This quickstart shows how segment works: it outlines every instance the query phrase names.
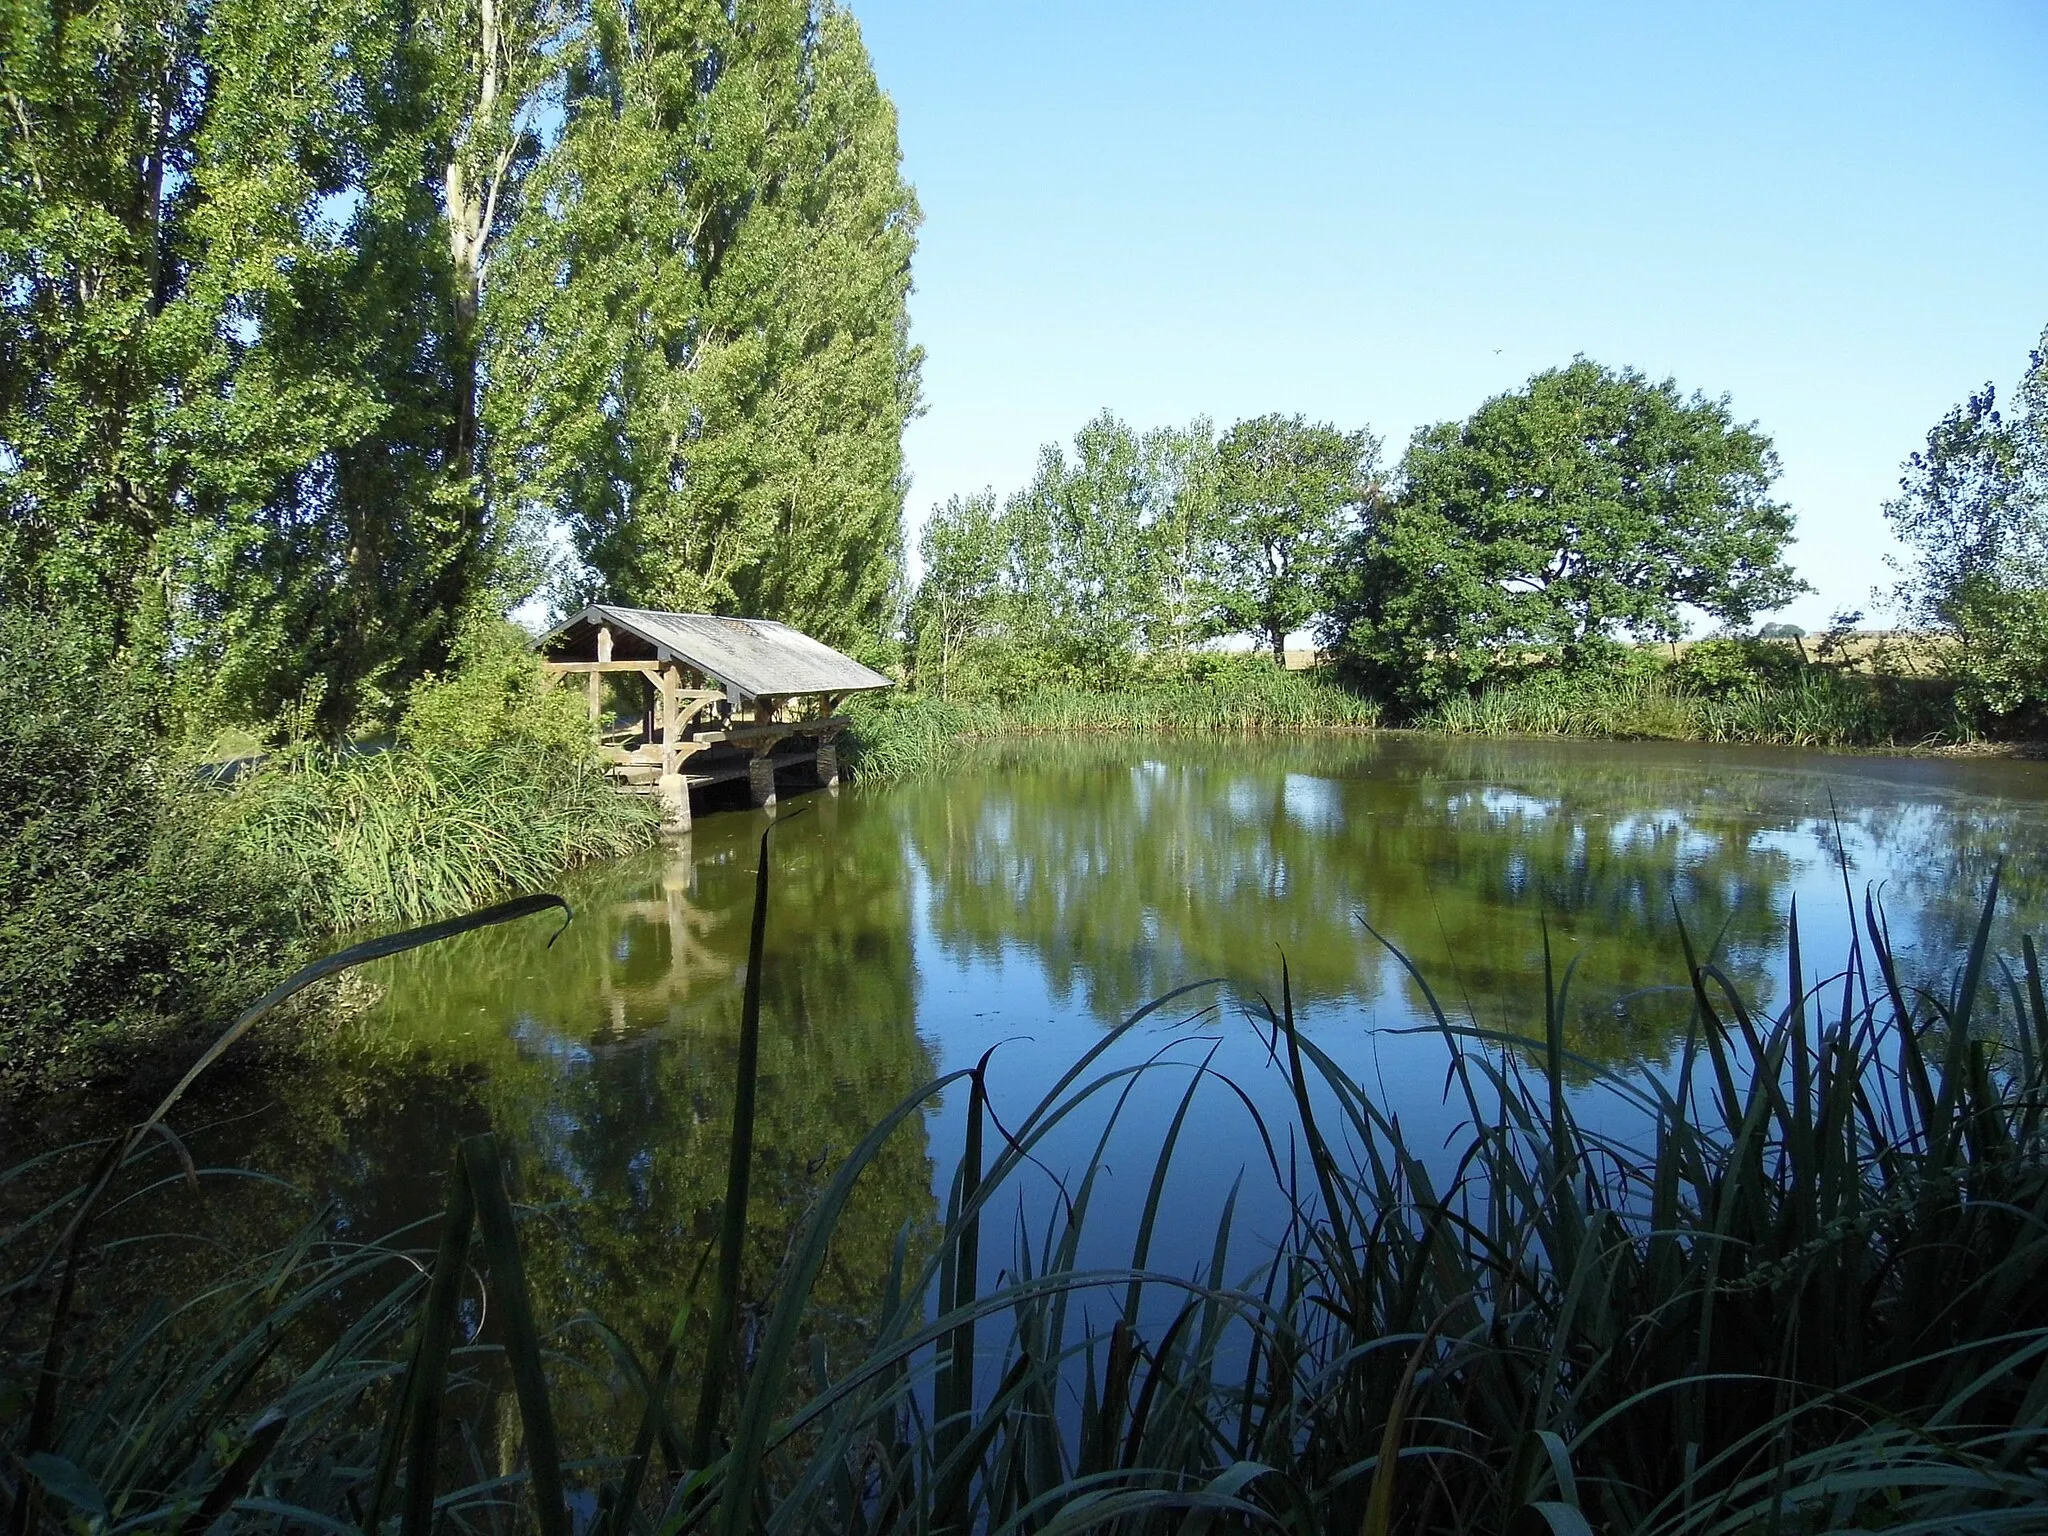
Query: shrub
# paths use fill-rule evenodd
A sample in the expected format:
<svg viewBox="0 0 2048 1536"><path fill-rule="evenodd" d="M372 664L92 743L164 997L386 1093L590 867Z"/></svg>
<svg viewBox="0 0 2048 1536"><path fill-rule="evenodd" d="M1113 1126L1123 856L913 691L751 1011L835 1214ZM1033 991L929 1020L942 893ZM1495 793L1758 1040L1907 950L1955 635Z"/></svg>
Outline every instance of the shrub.
<svg viewBox="0 0 2048 1536"><path fill-rule="evenodd" d="M144 701L96 635L62 618L0 609L0 1081L23 1082L90 1072L112 1047L141 1044L219 1020L242 1000L265 989L295 948L292 913L216 835L210 815L213 792L165 753Z"/></svg>
<svg viewBox="0 0 2048 1536"><path fill-rule="evenodd" d="M534 745L587 755L593 739L584 696L560 685L544 671L523 630L493 616L466 626L454 649L454 666L447 674L427 676L409 693L398 732L403 741L428 752L474 752L501 744Z"/></svg>
<svg viewBox="0 0 2048 1536"><path fill-rule="evenodd" d="M1750 686L1782 687L1795 683L1809 665L1792 646L1767 640L1733 636L1716 636L1688 646L1671 670L1680 686L1702 694L1725 695Z"/></svg>

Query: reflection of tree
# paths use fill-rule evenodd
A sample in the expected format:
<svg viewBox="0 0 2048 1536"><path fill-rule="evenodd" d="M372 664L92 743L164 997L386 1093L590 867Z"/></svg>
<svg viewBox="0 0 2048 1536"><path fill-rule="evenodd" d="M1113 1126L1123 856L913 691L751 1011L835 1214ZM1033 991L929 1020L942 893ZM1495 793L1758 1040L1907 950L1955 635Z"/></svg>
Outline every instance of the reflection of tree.
<svg viewBox="0 0 2048 1536"><path fill-rule="evenodd" d="M236 1160L282 1174L320 1201L338 1200L337 1222L359 1237L385 1232L438 1211L455 1138L493 1126L510 1150L520 1198L545 1212L526 1227L526 1263L540 1314L557 1322L594 1313L640 1349L657 1349L715 1232L715 1209L724 1189L754 847L701 834L698 848L586 872L567 888L578 915L549 949L546 925L485 931L375 967L381 998L315 1058L257 1086L281 1102L233 1149ZM778 853L767 965L747 1293L763 1295L814 1195L875 1121L933 1073L915 1030L905 874L891 838L848 862L790 835ZM913 1119L862 1177L816 1291L819 1326L828 1344L850 1344L850 1319L873 1314L899 1229L926 1230L936 1214L923 1122ZM620 1415L596 1387L582 1409L565 1408L574 1434L602 1440ZM580 1352L600 1367L604 1357L585 1336Z"/></svg>
<svg viewBox="0 0 2048 1536"><path fill-rule="evenodd" d="M1718 771L1675 786L1672 765L1614 753L1380 738L1250 743L1178 742L1135 750L1128 741L1073 741L996 751L940 794L899 796L894 806L932 883L933 928L953 953L991 955L1004 943L1028 945L1061 993L1081 989L1097 1014L1118 1015L1176 984L1208 973L1263 986L1284 954L1300 996L1372 999L1389 971L1355 919L1361 915L1415 959L1449 1006L1518 1029L1540 1020L1541 926L1547 919L1560 966L1579 956L1577 1044L1593 1052L1643 1048L1685 1003L1637 998L1619 1019L1616 997L1684 979L1672 899L1703 944L1720 935L1722 961L1765 989L1762 965L1781 937L1781 890L1793 863L1773 839L1802 821L1764 774Z"/></svg>
<svg viewBox="0 0 2048 1536"><path fill-rule="evenodd" d="M1840 842L1833 820L1815 820L1812 833L1835 855L1846 852L1851 890L1859 905L1874 882L1904 980L1944 996L1973 940L1994 873L2000 878L2000 905L1992 936L1993 953L2017 957L2022 934L2040 935L2048 910L2048 817L2040 800L2042 770L2035 764L1994 762L1943 765L1932 783L1920 764L1886 764L1887 774L1870 778L1855 801L1839 805ZM1982 1000L1986 1016L2002 1017L2007 1000L1996 986Z"/></svg>

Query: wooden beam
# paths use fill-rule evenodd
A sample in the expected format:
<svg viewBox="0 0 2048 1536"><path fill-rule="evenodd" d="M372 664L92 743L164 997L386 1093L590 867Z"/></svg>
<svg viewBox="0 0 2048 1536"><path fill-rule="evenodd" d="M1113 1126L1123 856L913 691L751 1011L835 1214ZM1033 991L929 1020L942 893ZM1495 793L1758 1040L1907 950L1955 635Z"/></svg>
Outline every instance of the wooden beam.
<svg viewBox="0 0 2048 1536"><path fill-rule="evenodd" d="M545 669L556 674L611 673L641 672L650 675L658 671L662 663L652 660L565 661L545 660L541 663Z"/></svg>

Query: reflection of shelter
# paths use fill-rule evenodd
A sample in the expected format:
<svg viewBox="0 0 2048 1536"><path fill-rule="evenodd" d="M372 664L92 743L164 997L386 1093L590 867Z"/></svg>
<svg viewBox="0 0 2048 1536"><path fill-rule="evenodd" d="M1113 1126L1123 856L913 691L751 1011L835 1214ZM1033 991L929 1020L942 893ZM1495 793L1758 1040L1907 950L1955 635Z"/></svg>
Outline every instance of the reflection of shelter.
<svg viewBox="0 0 2048 1536"><path fill-rule="evenodd" d="M666 612L593 604L535 642L547 669L561 677L586 677L592 719L601 719L606 679L636 680L641 717L634 725L604 733L603 747L621 787L659 795L670 826L690 824L690 790L744 777L758 806L775 804L777 772L795 765L810 769L829 787L838 780L836 737L848 722L836 710L850 694L893 686L890 679L787 625L771 621Z"/></svg>
<svg viewBox="0 0 2048 1536"><path fill-rule="evenodd" d="M684 853L663 872L660 897L610 903L606 911L610 931L600 953L599 989L615 1034L626 1034L630 1009L643 1015L666 1013L698 991L709 977L729 981L740 967L739 954L720 932L728 927L734 909L700 905L695 898L693 867L684 841Z"/></svg>

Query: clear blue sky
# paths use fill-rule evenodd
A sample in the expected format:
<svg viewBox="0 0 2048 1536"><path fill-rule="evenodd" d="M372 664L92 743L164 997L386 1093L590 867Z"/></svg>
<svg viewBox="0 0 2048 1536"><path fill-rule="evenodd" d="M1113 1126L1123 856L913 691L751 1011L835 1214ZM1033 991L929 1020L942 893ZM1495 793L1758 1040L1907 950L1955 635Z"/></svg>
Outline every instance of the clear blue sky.
<svg viewBox="0 0 2048 1536"><path fill-rule="evenodd" d="M1775 437L1800 531L1793 562L1818 590L1785 614L1813 628L1838 606L1866 607L1888 543L1880 511L1904 459L1943 411L1988 379L2009 389L2048 320L2048 0L1936 4L1177 4L850 0L899 115L907 170L925 209L912 309L915 338L926 347L925 414L906 434L912 530L948 494L1021 484L1042 441L1063 440L1104 405L1139 427L1282 410L1374 429L1395 458L1414 426L1455 416L1578 352L1720 396Z"/></svg>

